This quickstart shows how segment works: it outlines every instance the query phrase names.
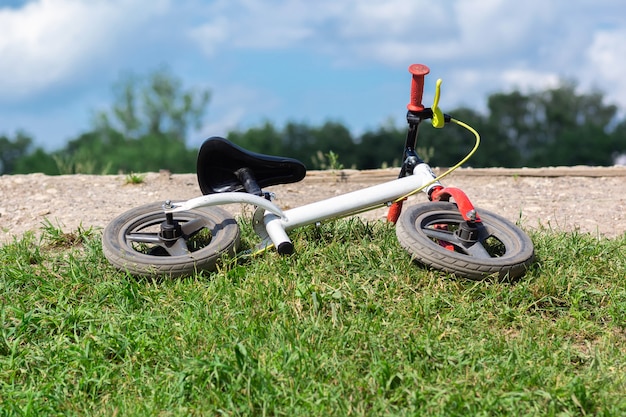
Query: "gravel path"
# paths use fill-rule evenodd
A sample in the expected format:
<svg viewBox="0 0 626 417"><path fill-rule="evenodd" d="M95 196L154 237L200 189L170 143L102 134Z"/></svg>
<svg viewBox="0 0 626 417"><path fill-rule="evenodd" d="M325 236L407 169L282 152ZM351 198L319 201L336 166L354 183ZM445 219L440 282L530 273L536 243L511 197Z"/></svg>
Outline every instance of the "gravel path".
<svg viewBox="0 0 626 417"><path fill-rule="evenodd" d="M442 181L446 185L458 187L464 190L476 206L496 212L528 229L546 227L556 230L575 230L610 237L622 236L626 231L626 166L600 168L586 167L531 169L460 169ZM94 176L84 175L48 176L39 174L0 176L0 244L8 242L27 231L39 232L42 224L46 220L68 232L80 227L102 228L114 217L127 210L142 204L156 201L189 199L201 195L195 174L171 174L163 173L147 173L142 184L127 184L125 175ZM278 205L285 209L394 179L397 175L397 169L369 171L311 171L301 183L277 186L267 190L276 192ZM369 219L384 219L386 210L382 208L361 215ZM424 194L410 198L409 203L426 200ZM241 206L230 206L233 212L241 212Z"/></svg>

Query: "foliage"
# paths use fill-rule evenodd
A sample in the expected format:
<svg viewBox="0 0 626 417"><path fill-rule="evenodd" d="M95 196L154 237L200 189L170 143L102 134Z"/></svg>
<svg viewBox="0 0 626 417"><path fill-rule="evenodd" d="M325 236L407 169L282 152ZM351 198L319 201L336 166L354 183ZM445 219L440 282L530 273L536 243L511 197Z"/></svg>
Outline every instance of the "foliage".
<svg viewBox="0 0 626 417"><path fill-rule="evenodd" d="M145 174L139 174L131 172L131 173L127 174L125 180L126 184L140 184L144 182L145 178Z"/></svg>
<svg viewBox="0 0 626 417"><path fill-rule="evenodd" d="M352 135L346 127L339 123L330 121L317 128L302 123L290 122L286 124L282 130L278 130L268 122L258 128L252 128L244 132L236 131L229 132L227 138L238 145L255 152L286 156L302 160L310 169L320 169L323 162L319 160L318 153L328 154L332 151L335 155L339 155L341 159L340 163L346 167L356 167L358 163L357 152Z"/></svg>
<svg viewBox="0 0 626 417"><path fill-rule="evenodd" d="M196 149L188 149L184 139L201 124L210 95L207 89L183 89L181 82L166 70L158 70L144 79L130 74L114 85L115 101L110 111L101 111L95 119L93 129L69 141L63 149L47 154L41 149L32 149L32 138L21 132L13 138L0 136L0 173L42 172L49 174L143 172L167 169L173 172L195 172ZM471 108L460 108L449 111L451 115L474 126L481 134L482 146L468 163L475 167L534 167L556 165L611 165L626 154L626 121L619 119L616 105L605 104L602 92L579 93L574 82L563 81L559 86L542 91L497 93L488 96L488 113L482 114ZM292 157L302 161L311 169L325 169L328 165L325 156L334 155L333 166L362 169L371 169L401 165L402 147L406 137L406 127L387 122L376 128L355 136L340 122L328 121L317 127L291 120L281 128L267 121L258 126L229 132L226 138L253 152ZM463 129L453 126L435 130L425 121L420 127L417 150L423 159L436 166L452 166L462 159L473 146L473 136Z"/></svg>
<svg viewBox="0 0 626 417"><path fill-rule="evenodd" d="M13 170L9 174L23 174L37 172L52 175L56 175L64 173L59 170L58 161L56 153L48 153L40 147L39 147L34 150L30 151L25 155L17 159Z"/></svg>
<svg viewBox="0 0 626 417"><path fill-rule="evenodd" d="M102 112L97 116L96 123L98 130L117 130L126 138L137 139L146 136L166 136L184 142L190 128L199 128L209 102L210 92L205 89L182 90L182 82L166 69L161 69L152 73L145 79L132 74L128 74L114 86L115 102L110 112Z"/></svg>
<svg viewBox="0 0 626 417"><path fill-rule="evenodd" d="M318 151L314 160L315 164L319 165L321 170L340 170L344 169L343 164L339 163L339 156L331 150L326 154L324 154L320 151Z"/></svg>
<svg viewBox="0 0 626 417"><path fill-rule="evenodd" d="M575 83L565 82L555 88L524 95L517 91L510 94L495 94L489 97L490 124L496 128L499 136L518 150L523 166L572 165L611 165L617 153L626 152L626 136L616 129L610 130L617 116L617 107L613 105L604 105L603 95L598 91L587 94L577 94Z"/></svg>
<svg viewBox="0 0 626 417"><path fill-rule="evenodd" d="M504 166L509 167L563 165L612 165L619 154L626 154L626 122L617 120L617 106L604 104L603 94L596 91L586 94L577 93L575 83L564 82L555 88L525 94L519 91L492 94L488 101L488 113L484 115L470 108L461 108L450 111L453 116L470 124L481 133L481 147L469 162L474 167ZM362 169L375 169L384 166L399 166L407 128L388 122L355 138L342 124L330 121L319 127L313 127L290 121L282 130L267 122L262 126L243 131L230 132L227 138L240 145L257 152L289 156L302 160L312 169L323 169L319 156L332 152L339 156L338 163L346 167ZM427 162L440 166L452 166L463 158L473 146L472 135L462 129L450 126L443 129L434 129L426 122L421 125L417 150Z"/></svg>
<svg viewBox="0 0 626 417"><path fill-rule="evenodd" d="M26 142L19 137L13 141L0 141L3 159L11 162L2 163L11 169L10 173L42 172L48 174L101 174L158 171L165 168L173 172L190 172L195 168L196 150L186 148L185 139L190 130L197 128L205 112L209 97L208 89L183 90L180 81L164 69L151 74L146 80L130 75L115 86L116 100L111 110L100 112L95 119L94 128L69 141L64 148L47 155L40 149L28 155L24 150L32 141ZM8 151L4 151L9 145L21 151L17 158Z"/></svg>
<svg viewBox="0 0 626 417"><path fill-rule="evenodd" d="M69 248L81 244L86 243L92 239L95 234L93 227L85 228L81 224L76 231L70 232L64 232L60 226L55 226L47 217L42 223L41 227L42 235L42 239L45 247L56 247Z"/></svg>
<svg viewBox="0 0 626 417"><path fill-rule="evenodd" d="M390 166L400 166L403 151L402 147L406 137L406 130L404 127L400 128L396 126L391 122L388 122L374 131L365 132L359 139L357 147L362 151L359 154L359 163L358 167L362 169L375 169L384 164Z"/></svg>
<svg viewBox="0 0 626 417"><path fill-rule="evenodd" d="M103 174L121 172L127 173L132 172L157 172L161 169L167 169L173 172L189 172L189 166L195 167L196 151L188 149L183 142L170 135L154 133L145 135L135 139L130 139L124 136L119 132L109 129L82 134L78 139L71 141L61 155L66 155L80 161L93 161L93 171L88 173ZM98 155L107 155L106 159L98 158Z"/></svg>
<svg viewBox="0 0 626 417"><path fill-rule="evenodd" d="M364 223L355 219L302 229L292 235L298 252L287 258L271 252L243 263L226 262L218 272L173 280L137 279L111 268L103 258L98 235L83 229L68 234L48 224L41 244L31 234L0 248L0 316L0 393L4 415L540 415L622 415L626 413L625 378L626 238L605 239L580 233L534 232L538 263L518 282L460 280L418 267L398 245L392 228L383 223ZM243 245L254 245L250 226L245 226Z"/></svg>
<svg viewBox="0 0 626 417"><path fill-rule="evenodd" d="M0 135L0 175L14 172L16 167L15 166L21 158L25 156L32 145L33 139L24 132L17 132L14 138L11 138L5 135Z"/></svg>

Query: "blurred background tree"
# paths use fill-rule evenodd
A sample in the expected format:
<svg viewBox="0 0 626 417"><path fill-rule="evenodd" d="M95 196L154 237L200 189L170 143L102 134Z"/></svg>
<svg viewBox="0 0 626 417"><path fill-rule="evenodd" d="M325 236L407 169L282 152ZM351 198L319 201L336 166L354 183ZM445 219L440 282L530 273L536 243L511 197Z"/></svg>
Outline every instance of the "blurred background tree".
<svg viewBox="0 0 626 417"><path fill-rule="evenodd" d="M6 135L0 135L0 174L5 174L15 172L17 166L19 166L21 160L27 156L31 150L33 142L33 140L29 135L22 131L18 131L13 138Z"/></svg>
<svg viewBox="0 0 626 417"><path fill-rule="evenodd" d="M210 91L206 89L196 89L184 90L181 81L166 69L160 69L145 78L141 78L134 74L125 75L114 87L115 101L110 111L101 112L97 115L95 124L98 129L119 131L126 139L137 139L147 136L166 136L184 143L191 128L200 128L206 112L210 97Z"/></svg>
<svg viewBox="0 0 626 417"><path fill-rule="evenodd" d="M192 130L200 127L205 115L210 97L210 90L197 88L185 90L179 80L166 69L161 69L144 78L131 74L124 76L114 87L114 102L111 109L96 113L90 130L69 141L64 148L47 154L42 149L28 150L32 143L19 135L13 140L6 138L0 144L2 151L3 173L42 172L48 174L70 174L77 173L100 174L157 171L165 169L175 172L189 172L195 169L196 150L187 148L185 139Z"/></svg>
<svg viewBox="0 0 626 417"><path fill-rule="evenodd" d="M160 69L143 78L133 74L124 75L113 87L114 101L110 109L96 113L91 129L68 141L63 148L49 153L33 146L33 138L21 131L12 136L0 135L0 174L39 172L53 175L78 173L101 174L158 171L163 168L172 172L195 172L197 149L187 147L185 139L202 125L210 99L210 90L201 88L185 89L180 80L166 69ZM475 167L535 167L565 165L612 165L619 158L626 158L626 121L619 118L619 109L611 104L605 104L603 92L580 93L575 82L563 81L557 86L543 91L496 93L489 95L485 114L470 108L444 109L448 113L476 128L481 133L482 145L468 164ZM341 121L328 121L317 127L291 120L279 128L269 120L261 124L244 130L236 129L227 134L228 139L250 151L298 158L310 169L321 169L333 166L361 169L371 169L400 165L407 126L388 121L355 137ZM461 160L474 145L473 138L469 132L455 126L435 130L427 121L419 128L418 153L433 166L451 166Z"/></svg>

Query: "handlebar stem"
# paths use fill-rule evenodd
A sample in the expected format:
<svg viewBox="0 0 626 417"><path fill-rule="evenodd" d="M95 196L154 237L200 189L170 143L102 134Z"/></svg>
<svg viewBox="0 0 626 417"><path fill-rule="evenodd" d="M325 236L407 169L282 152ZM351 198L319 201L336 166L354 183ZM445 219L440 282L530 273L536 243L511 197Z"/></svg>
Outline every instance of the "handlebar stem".
<svg viewBox="0 0 626 417"><path fill-rule="evenodd" d="M429 119L433 117L433 112L431 108L426 108L420 111L408 111L406 117L409 125L415 125L420 123L424 120Z"/></svg>
<svg viewBox="0 0 626 417"><path fill-rule="evenodd" d="M414 124L418 124L424 120L431 119L433 116L433 110L430 108L425 108L424 110L416 112L412 111L408 111L406 116L408 124L410 125ZM452 117L448 114L444 114L444 119L445 123L450 123Z"/></svg>

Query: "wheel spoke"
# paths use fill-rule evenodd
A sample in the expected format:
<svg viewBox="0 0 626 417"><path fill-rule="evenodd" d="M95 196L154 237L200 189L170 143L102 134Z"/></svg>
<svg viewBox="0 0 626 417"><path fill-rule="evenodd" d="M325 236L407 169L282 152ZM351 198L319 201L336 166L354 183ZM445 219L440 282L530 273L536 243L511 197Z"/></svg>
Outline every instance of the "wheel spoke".
<svg viewBox="0 0 626 417"><path fill-rule="evenodd" d="M170 256L181 256L188 255L190 252L187 246L186 240L182 238L178 238L172 245L161 245L167 251Z"/></svg>
<svg viewBox="0 0 626 417"><path fill-rule="evenodd" d="M150 233L142 232L140 233L130 233L126 235L126 240L128 241L140 243L150 243L160 245L163 243L158 233Z"/></svg>
<svg viewBox="0 0 626 417"><path fill-rule="evenodd" d="M452 232L442 229L436 229L428 227L422 229L426 236L430 238L445 241L452 242L456 242L456 236Z"/></svg>
<svg viewBox="0 0 626 417"><path fill-rule="evenodd" d="M460 246L467 254L480 259L489 259L492 257L483 245L484 241L480 240L468 246L461 245Z"/></svg>
<svg viewBox="0 0 626 417"><path fill-rule="evenodd" d="M498 230L493 228L492 226L481 221L480 225L479 238L477 238L481 241L485 241L491 236L498 234Z"/></svg>
<svg viewBox="0 0 626 417"><path fill-rule="evenodd" d="M202 218L198 218L187 222L181 225L182 231L185 236L189 237L194 235L202 229L207 226L208 222Z"/></svg>

